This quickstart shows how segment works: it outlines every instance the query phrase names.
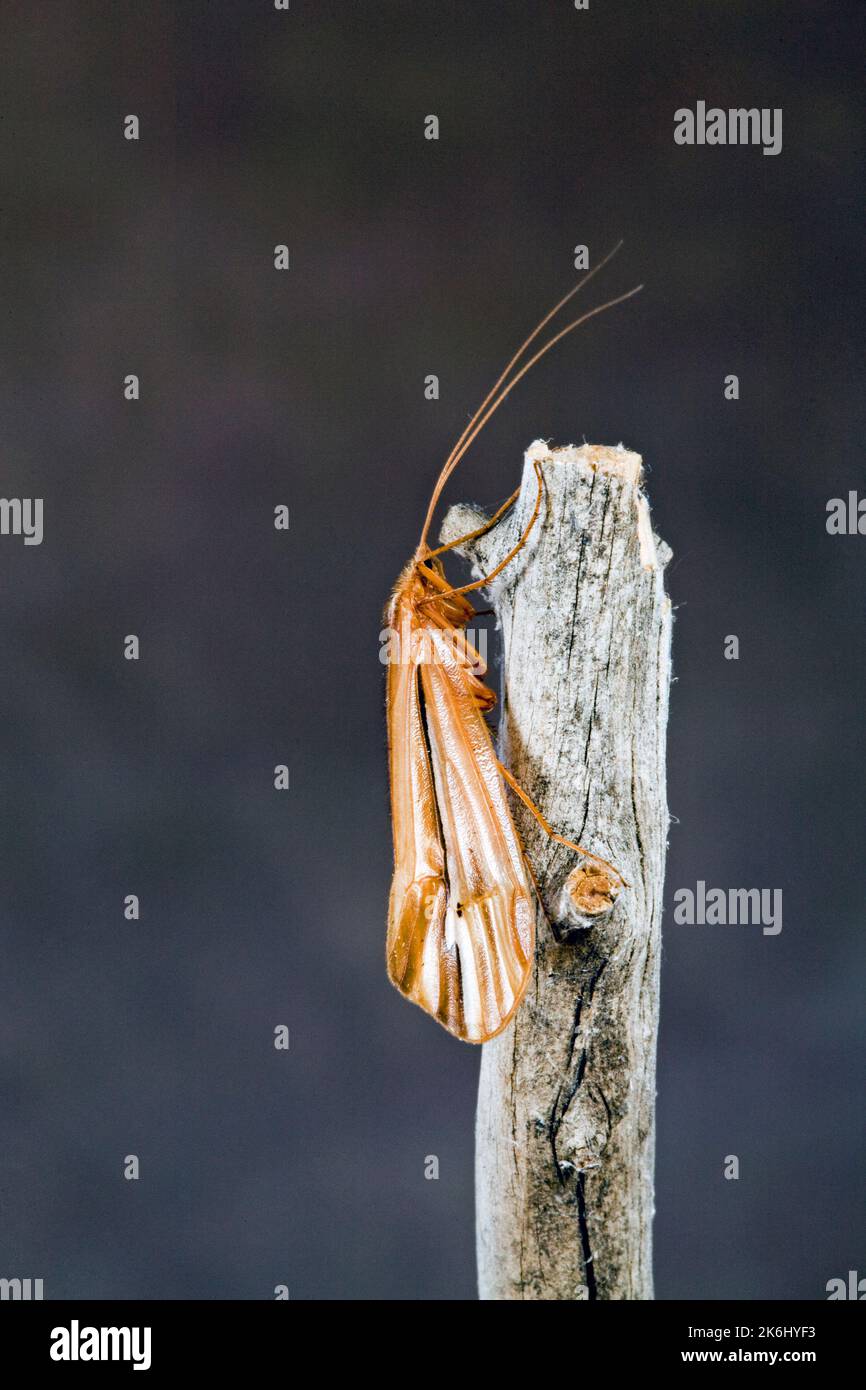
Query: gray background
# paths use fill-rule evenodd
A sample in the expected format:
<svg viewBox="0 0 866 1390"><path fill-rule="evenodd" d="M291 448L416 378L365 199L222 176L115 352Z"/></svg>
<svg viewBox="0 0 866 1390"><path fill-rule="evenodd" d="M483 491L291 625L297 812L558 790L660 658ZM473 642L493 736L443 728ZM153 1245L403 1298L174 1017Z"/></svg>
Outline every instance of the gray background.
<svg viewBox="0 0 866 1390"><path fill-rule="evenodd" d="M599 298L645 280L645 293L568 341L523 384L475 446L449 493L493 505L514 488L530 440L623 442L645 455L656 527L676 552L667 578L677 612L669 753L671 813L660 1049L656 1270L660 1298L821 1299L827 1279L866 1266L863 1241L863 710L865 538L826 535L826 499L864 488L862 398L856 380L863 128L856 92L863 7L754 0L508 3L261 3L8 0L4 3L2 373L4 495L45 498L44 545L0 537L2 888L0 1275L44 1278L46 1297L268 1298L279 1281L297 1298L473 1298L472 1122L478 1058L401 1001L384 978L383 940L391 855L378 631L387 590L412 550L439 462L513 347L573 278L572 246L627 245L597 287ZM674 146L673 110L696 103L784 108L784 152ZM784 889L784 931L673 925L672 893L696 883ZM133 631L143 642L138 664L122 660L122 638ZM123 401L125 373L141 374L142 401ZM142 921L124 922L123 895L141 895ZM124 114L140 115L140 143L121 138ZM291 246L291 272L273 270L275 243ZM278 502L292 507L288 536L271 526ZM272 790L278 762L291 765L291 792ZM741 401L722 399L726 373L740 374ZM141 1157L141 1181L123 1181L125 1154ZM740 635L740 662L722 659L725 634ZM439 143L422 139L425 114L441 117ZM292 1029L288 1055L271 1046L277 1023ZM426 373L440 374L441 400L423 400ZM424 1155L439 1155L440 1181L423 1180ZM739 1182L721 1177L729 1153L741 1158Z"/></svg>

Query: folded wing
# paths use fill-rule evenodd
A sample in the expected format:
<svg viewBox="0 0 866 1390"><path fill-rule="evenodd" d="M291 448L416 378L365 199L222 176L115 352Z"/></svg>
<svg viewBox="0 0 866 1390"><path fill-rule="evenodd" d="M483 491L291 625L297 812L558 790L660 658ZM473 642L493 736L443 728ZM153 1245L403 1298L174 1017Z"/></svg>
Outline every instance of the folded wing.
<svg viewBox="0 0 866 1390"><path fill-rule="evenodd" d="M387 950L389 975L397 987L459 1038L480 1043L499 1033L513 1016L528 982L534 947L534 910L522 850L510 814L489 731L475 699L462 634L426 628L427 661L388 666L388 702L391 787L395 845L395 870L391 893Z"/></svg>

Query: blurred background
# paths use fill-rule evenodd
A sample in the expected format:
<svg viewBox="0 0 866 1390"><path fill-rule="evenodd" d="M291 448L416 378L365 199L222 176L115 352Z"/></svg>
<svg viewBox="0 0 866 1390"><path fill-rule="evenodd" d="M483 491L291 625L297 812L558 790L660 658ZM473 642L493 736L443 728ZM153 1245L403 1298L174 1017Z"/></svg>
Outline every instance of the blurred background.
<svg viewBox="0 0 866 1390"><path fill-rule="evenodd" d="M297 1299L472 1299L475 1295L472 1174L477 1050L456 1044L388 985L382 958L391 851L379 628L388 589L413 549L439 463L514 347L574 278L573 247L587 243L594 261L622 235L626 246L595 287L597 301L644 280L644 294L569 339L515 391L456 474L448 496L494 506L517 485L523 448L535 438L628 445L645 456L655 527L675 551L666 577L676 611L669 767L670 831L658 1086L657 1297L820 1300L828 1280L864 1266L864 538L826 534L826 501L866 487L859 357L863 120L857 89L863 6L763 0L547 3L261 3L5 0L1 21L3 495L44 498L44 544L0 536L2 886L0 1276L44 1278L46 1298L270 1298L279 1282ZM673 112L696 104L783 108L783 151L675 146ZM784 931L673 924L673 892L696 884L784 889ZM289 533L274 531L273 508L291 507ZM141 400L123 399L126 374L140 375ZM123 660L123 638L139 635L141 660ZM278 763L290 766L291 791L273 790ZM291 270L274 270L275 244L290 247ZM122 138L126 114L140 117L139 142ZM725 635L739 635L740 661L723 659ZM740 401L723 399L727 374L740 376ZM140 1157L140 1181L123 1180L127 1154ZM728 1154L740 1156L740 1181L722 1178ZM273 1049L277 1025L290 1027L289 1053ZM141 920L123 918L129 893L140 895ZM440 399L424 400L424 377L439 375ZM426 115L440 117L440 140L424 139ZM423 1179L430 1154L439 1156L440 1181Z"/></svg>

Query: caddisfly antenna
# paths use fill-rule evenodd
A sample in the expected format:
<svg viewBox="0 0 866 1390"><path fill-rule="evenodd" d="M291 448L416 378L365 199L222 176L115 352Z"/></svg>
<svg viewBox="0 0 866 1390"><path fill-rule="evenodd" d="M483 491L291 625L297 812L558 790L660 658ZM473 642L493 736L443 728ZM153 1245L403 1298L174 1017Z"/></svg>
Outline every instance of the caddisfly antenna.
<svg viewBox="0 0 866 1390"><path fill-rule="evenodd" d="M529 359L488 409L461 447L451 464L453 470L486 422L530 368L564 336L589 319L632 297L642 289L643 285L638 285L628 292L589 311L562 329ZM515 546L491 573L477 580L435 595L438 600L465 593L488 585L511 561L523 547L538 518L543 488L543 480L536 460L536 471L539 482L539 489L533 513L528 525ZM504 506L475 534L484 534L515 499L514 494ZM459 538L431 553L440 554L467 538ZM434 596L420 600L420 607L434 601Z"/></svg>
<svg viewBox="0 0 866 1390"><path fill-rule="evenodd" d="M587 319L637 292L641 285L629 293L576 320L552 338L524 367L511 382L484 416L480 418L514 366L548 323L616 254L622 245L621 240L546 314L512 357L465 427L449 453L438 478L428 508L418 548L425 547L435 508L445 484L470 445L488 419L520 378L551 347L569 332Z"/></svg>

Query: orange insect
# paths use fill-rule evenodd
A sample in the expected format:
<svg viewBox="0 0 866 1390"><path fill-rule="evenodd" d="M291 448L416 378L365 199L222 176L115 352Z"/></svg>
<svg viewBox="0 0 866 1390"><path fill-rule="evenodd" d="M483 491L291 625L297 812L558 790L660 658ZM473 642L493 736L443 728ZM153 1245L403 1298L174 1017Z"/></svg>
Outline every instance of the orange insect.
<svg viewBox="0 0 866 1390"><path fill-rule="evenodd" d="M532 516L517 544L489 576L455 588L445 578L441 555L489 530L517 499L519 488L483 528L432 550L426 541L443 486L487 421L525 373L558 341L582 323L637 293L641 286L582 315L555 334L504 384L532 342L559 310L615 254L617 247L553 307L515 354L454 445L434 487L417 550L397 582L385 615L389 632L397 634L399 659L388 661L386 698L395 865L390 897L386 955L389 978L406 997L422 1007L457 1038L482 1043L502 1032L514 1015L528 983L534 951L535 912L530 884L536 882L511 816L505 790L506 782L555 840L624 879L613 866L556 833L497 757L485 715L496 703L496 695L480 679L487 669L464 631L476 611L465 594L489 584L522 549L539 516L544 486L540 464L535 463L538 491Z"/></svg>

